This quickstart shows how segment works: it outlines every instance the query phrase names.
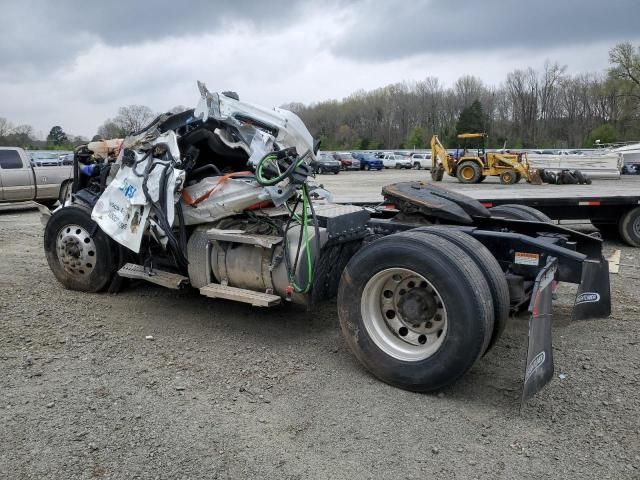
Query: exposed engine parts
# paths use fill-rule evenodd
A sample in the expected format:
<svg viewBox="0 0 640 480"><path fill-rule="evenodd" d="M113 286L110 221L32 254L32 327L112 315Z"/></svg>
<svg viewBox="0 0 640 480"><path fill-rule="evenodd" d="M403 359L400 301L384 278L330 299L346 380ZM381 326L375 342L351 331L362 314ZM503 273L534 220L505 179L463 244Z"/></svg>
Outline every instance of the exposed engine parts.
<svg viewBox="0 0 640 480"><path fill-rule="evenodd" d="M189 276L191 284L199 288L213 282L238 288L276 294L299 303L308 303L314 280L315 265L323 253L323 247L363 238L369 214L360 207L331 205L329 193L307 181L312 174L309 164L314 158L318 147L300 120L290 112L241 103L237 94L210 92L199 82L201 97L197 107L175 115L160 115L146 127L122 140L98 141L76 150L78 176L74 189L75 197L92 207L92 218L108 236L140 257L149 272L159 263L158 252L166 252L176 271ZM207 258L198 250L206 244ZM263 239L251 242L252 234Z"/></svg>

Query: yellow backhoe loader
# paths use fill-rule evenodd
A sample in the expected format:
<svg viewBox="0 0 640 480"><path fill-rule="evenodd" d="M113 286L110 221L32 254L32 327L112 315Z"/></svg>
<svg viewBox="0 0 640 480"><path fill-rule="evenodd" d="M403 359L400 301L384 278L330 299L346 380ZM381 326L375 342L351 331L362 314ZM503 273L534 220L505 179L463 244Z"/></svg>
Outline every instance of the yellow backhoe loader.
<svg viewBox="0 0 640 480"><path fill-rule="evenodd" d="M441 181L445 173L458 178L461 183L480 183L488 176L499 176L502 184L513 184L519 182L523 177L528 183L543 184L537 169L531 168L525 153L512 154L508 153L485 152L485 140L487 136L485 133L464 133L457 136L461 143L454 156L449 154L436 135L432 137L431 143L432 155L432 163L431 176L434 181ZM476 141L478 146L471 148L467 144L471 141Z"/></svg>

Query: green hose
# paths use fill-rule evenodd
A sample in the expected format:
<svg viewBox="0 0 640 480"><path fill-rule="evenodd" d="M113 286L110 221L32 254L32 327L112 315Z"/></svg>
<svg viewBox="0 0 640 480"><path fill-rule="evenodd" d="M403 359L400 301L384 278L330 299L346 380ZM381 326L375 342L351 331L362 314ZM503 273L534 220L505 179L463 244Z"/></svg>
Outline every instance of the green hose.
<svg viewBox="0 0 640 480"><path fill-rule="evenodd" d="M304 237L306 252L307 267L308 271L306 284L303 288L297 284L294 279L294 275L290 270L288 273L290 284L296 293L308 293L312 286L313 280L313 261L310 247L309 228L309 215L308 213L310 200L308 196L307 189L304 185L302 189L302 201L303 207L302 218L286 204L288 210L292 218L299 222L304 231ZM264 156L258 163L256 170L256 179L259 184L263 186L274 186L286 178L297 168L304 163L304 161L309 152L302 156L284 172L271 179L264 178L264 171L265 165L269 162L277 162L277 156L271 153ZM295 273L295 264L293 270Z"/></svg>
<svg viewBox="0 0 640 480"><path fill-rule="evenodd" d="M309 229L308 206L309 200L306 189L302 188L303 212L302 223L301 225L304 230L304 239L306 248L306 252L308 273L306 286L303 288L297 285L293 279L293 275L290 275L290 281L294 289L298 293L307 293L311 288L313 281L313 265L310 246Z"/></svg>

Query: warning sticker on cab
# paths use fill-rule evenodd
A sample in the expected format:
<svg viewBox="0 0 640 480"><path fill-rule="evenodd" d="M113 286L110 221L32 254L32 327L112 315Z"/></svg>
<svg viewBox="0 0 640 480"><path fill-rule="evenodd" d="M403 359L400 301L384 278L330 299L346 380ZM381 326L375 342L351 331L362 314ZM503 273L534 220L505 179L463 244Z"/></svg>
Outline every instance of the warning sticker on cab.
<svg viewBox="0 0 640 480"><path fill-rule="evenodd" d="M540 255L535 253L519 252L515 252L515 264L534 266L539 266L539 259Z"/></svg>

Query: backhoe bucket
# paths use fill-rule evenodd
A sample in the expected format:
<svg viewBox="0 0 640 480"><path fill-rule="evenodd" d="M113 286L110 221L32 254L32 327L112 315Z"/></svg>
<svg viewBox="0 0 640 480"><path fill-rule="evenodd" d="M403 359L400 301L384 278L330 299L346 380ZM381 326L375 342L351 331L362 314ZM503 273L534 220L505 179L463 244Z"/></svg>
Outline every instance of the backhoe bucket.
<svg viewBox="0 0 640 480"><path fill-rule="evenodd" d="M543 182L540 173L538 169L529 169L528 173L528 177L527 181L532 184L538 185L542 185Z"/></svg>

